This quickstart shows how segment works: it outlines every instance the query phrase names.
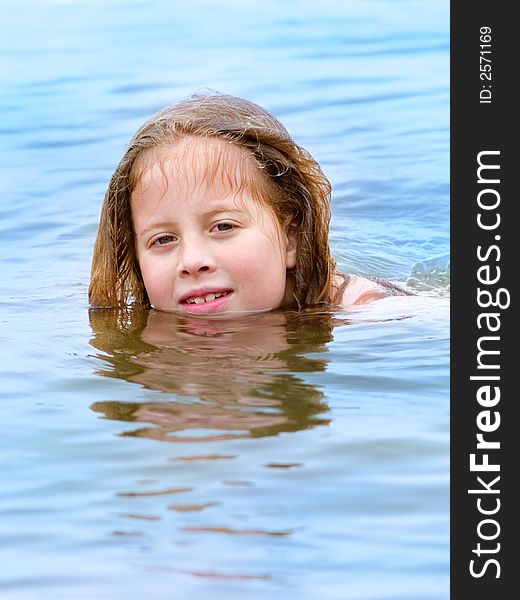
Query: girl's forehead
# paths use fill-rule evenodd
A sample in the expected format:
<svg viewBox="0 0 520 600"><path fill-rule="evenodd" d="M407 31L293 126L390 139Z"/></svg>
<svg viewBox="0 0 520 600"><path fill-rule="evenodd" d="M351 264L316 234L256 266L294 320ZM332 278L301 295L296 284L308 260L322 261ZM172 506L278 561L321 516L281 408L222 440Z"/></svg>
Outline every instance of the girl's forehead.
<svg viewBox="0 0 520 600"><path fill-rule="evenodd" d="M255 199L262 200L266 192L267 182L252 154L234 143L221 139L196 136L185 136L174 143L152 149L140 156L134 167L134 191L143 192L150 186L164 186L165 191L172 183L178 191L188 194L197 188L218 188L227 193L234 195L246 191Z"/></svg>

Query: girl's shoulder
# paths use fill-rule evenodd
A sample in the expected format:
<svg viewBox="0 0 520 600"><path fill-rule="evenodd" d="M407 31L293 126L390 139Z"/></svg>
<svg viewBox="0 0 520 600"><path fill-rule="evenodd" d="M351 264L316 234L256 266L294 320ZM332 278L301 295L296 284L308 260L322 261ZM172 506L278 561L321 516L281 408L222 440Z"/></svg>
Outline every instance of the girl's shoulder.
<svg viewBox="0 0 520 600"><path fill-rule="evenodd" d="M392 283L381 280L373 279L351 274L336 273L333 277L334 302L346 307L365 304L374 300L386 297L399 295L406 296L411 295L411 293Z"/></svg>

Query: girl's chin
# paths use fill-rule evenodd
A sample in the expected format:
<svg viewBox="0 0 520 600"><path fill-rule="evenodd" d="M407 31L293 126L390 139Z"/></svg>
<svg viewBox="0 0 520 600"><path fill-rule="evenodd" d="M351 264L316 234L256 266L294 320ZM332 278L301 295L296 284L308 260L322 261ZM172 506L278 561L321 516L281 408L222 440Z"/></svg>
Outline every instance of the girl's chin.
<svg viewBox="0 0 520 600"><path fill-rule="evenodd" d="M202 304L197 304L183 305L172 308L165 308L153 305L152 308L159 311L171 313L179 315L193 317L222 319L238 317L258 314L262 314L273 311L277 308L273 307L247 309L235 308L231 307L227 308L219 308L205 305L207 304L211 305L213 302Z"/></svg>
<svg viewBox="0 0 520 600"><path fill-rule="evenodd" d="M174 311L185 316L197 318L212 319L230 319L238 317L242 317L259 314L264 314L273 311L273 308L267 308L263 309L231 309L220 312L212 312L200 313L181 311Z"/></svg>

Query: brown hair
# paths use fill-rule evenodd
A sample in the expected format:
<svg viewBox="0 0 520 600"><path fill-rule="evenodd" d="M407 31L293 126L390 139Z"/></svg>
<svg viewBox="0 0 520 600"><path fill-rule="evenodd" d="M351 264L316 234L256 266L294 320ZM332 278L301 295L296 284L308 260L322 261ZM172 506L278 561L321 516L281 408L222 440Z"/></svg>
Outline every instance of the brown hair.
<svg viewBox="0 0 520 600"><path fill-rule="evenodd" d="M328 244L331 186L318 164L308 152L294 142L283 125L265 109L247 100L219 93L196 93L156 114L136 132L112 177L104 201L93 256L89 294L90 303L97 306L120 307L130 304L150 305L141 274L134 246L134 233L131 215L131 195L138 182L138 158L148 151L169 145L188 135L220 139L234 144L250 153L256 161L259 171L277 193L263 199L274 211L281 224L289 224L296 229L297 245L296 266L287 274L293 277L295 300L299 307L330 300L332 275L336 266Z"/></svg>

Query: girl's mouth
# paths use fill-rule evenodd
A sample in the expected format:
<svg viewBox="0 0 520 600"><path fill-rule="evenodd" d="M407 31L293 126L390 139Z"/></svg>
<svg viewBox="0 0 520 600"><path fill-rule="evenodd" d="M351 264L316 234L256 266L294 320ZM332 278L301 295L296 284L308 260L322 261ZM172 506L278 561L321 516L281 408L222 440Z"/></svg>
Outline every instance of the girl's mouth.
<svg viewBox="0 0 520 600"><path fill-rule="evenodd" d="M210 293L204 296L189 298L183 301L189 304L200 304L213 301L218 298L227 294L229 292L219 292L217 293Z"/></svg>
<svg viewBox="0 0 520 600"><path fill-rule="evenodd" d="M199 296L195 296L189 297L181 301L180 305L184 311L193 314L200 314L221 311L224 306L228 303L233 293L230 289L229 291L212 292Z"/></svg>

